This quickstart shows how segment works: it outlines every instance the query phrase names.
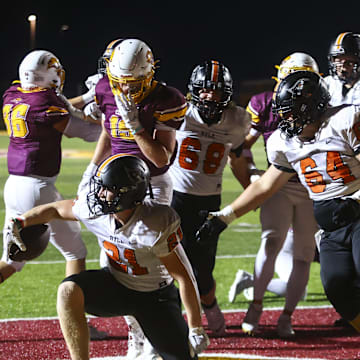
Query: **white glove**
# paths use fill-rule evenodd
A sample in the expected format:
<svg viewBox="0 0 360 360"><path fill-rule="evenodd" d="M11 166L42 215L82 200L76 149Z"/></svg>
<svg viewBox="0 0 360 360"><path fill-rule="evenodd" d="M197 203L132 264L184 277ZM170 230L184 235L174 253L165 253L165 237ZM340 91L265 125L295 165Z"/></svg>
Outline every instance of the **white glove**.
<svg viewBox="0 0 360 360"><path fill-rule="evenodd" d="M193 350L196 354L198 354L202 352L207 348L210 343L210 340L203 327L196 327L198 328L194 328L190 329L189 334L189 341Z"/></svg>
<svg viewBox="0 0 360 360"><path fill-rule="evenodd" d="M90 179L96 172L98 166L92 162L90 162L85 171L83 174L81 181L79 184L77 192L78 195L84 191L89 192L89 187Z"/></svg>
<svg viewBox="0 0 360 360"><path fill-rule="evenodd" d="M93 101L86 105L83 111L86 117L88 116L97 121L101 121L102 117L102 113L97 104Z"/></svg>
<svg viewBox="0 0 360 360"><path fill-rule="evenodd" d="M250 182L252 183L258 180L265 172L264 170L260 170L256 168L252 168L249 170L250 178Z"/></svg>
<svg viewBox="0 0 360 360"><path fill-rule="evenodd" d="M85 104L87 104L93 101L94 101L95 93L95 86L93 86L93 87L89 89L89 91L82 95L82 99Z"/></svg>
<svg viewBox="0 0 360 360"><path fill-rule="evenodd" d="M139 120L138 110L134 101L130 95L128 99L122 92L120 95L115 97L116 104L120 115L126 126L134 135L144 131L144 129Z"/></svg>
<svg viewBox="0 0 360 360"><path fill-rule="evenodd" d="M103 77L101 74L95 74L93 75L88 77L85 82L86 87L90 90L91 89L95 87L100 79Z"/></svg>
<svg viewBox="0 0 360 360"><path fill-rule="evenodd" d="M99 74L95 74L95 75L90 76L86 79L85 83L86 87L90 90L88 92L82 95L82 99L85 104L87 104L93 101L95 96L95 88L98 82L102 77L103 76Z"/></svg>
<svg viewBox="0 0 360 360"><path fill-rule="evenodd" d="M26 246L22 240L20 234L21 229L22 231L24 218L20 217L15 217L17 218L12 218L8 220L5 228L8 250L8 254L10 253L10 249L13 244L17 245L21 251L26 251Z"/></svg>
<svg viewBox="0 0 360 360"><path fill-rule="evenodd" d="M58 97L64 102L67 108L67 109L72 116L84 120L85 118L84 112L80 109L77 108L73 106L65 96L65 95L61 93L57 93Z"/></svg>

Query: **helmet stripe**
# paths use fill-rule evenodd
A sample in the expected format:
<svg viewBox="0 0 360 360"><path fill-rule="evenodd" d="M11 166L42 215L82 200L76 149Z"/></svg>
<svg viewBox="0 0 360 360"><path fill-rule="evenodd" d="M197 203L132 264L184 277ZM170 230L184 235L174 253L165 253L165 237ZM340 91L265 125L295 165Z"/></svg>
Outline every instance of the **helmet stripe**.
<svg viewBox="0 0 360 360"><path fill-rule="evenodd" d="M339 34L335 42L335 45L338 50L341 47L343 39L349 32L343 32L345 33L341 33L340 36Z"/></svg>
<svg viewBox="0 0 360 360"><path fill-rule="evenodd" d="M100 176L101 171L105 168L104 167L114 160L119 157L127 156L130 154L120 153L118 154L114 154L116 155L111 156L105 160L100 165L96 174L98 176Z"/></svg>
<svg viewBox="0 0 360 360"><path fill-rule="evenodd" d="M216 83L218 82L219 72L219 62L217 61L213 61L212 59L211 63L212 61L211 79L211 81Z"/></svg>

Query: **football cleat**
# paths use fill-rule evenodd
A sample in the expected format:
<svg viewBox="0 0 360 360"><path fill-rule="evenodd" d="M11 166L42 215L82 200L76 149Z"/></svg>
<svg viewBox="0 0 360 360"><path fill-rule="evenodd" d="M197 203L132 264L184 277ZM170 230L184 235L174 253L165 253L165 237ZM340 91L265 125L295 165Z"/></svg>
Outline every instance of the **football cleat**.
<svg viewBox="0 0 360 360"><path fill-rule="evenodd" d="M130 327L129 325L128 336L128 348L126 358L127 360L131 360L140 359L143 354L144 350L144 348L145 338L141 328L136 326L131 325Z"/></svg>
<svg viewBox="0 0 360 360"><path fill-rule="evenodd" d="M144 341L144 348L142 356L137 359L141 360L139 359L148 360L162 360L162 358L157 352L148 339L145 336Z"/></svg>
<svg viewBox="0 0 360 360"><path fill-rule="evenodd" d="M236 296L242 292L243 290L252 286L253 286L253 276L249 273L243 270L238 270L234 281L229 291L228 296L229 302L232 303L235 301Z"/></svg>
<svg viewBox="0 0 360 360"><path fill-rule="evenodd" d="M279 318L278 320L277 327L277 332L279 337L282 338L290 338L295 336L295 333L292 327L291 320L291 316L286 314L282 313Z"/></svg>
<svg viewBox="0 0 360 360"><path fill-rule="evenodd" d="M243 292L244 297L247 299L247 300L252 302L254 299L254 287L248 287L250 288L245 288Z"/></svg>
<svg viewBox="0 0 360 360"><path fill-rule="evenodd" d="M227 333L225 332L226 326L224 316L219 307L217 303L216 301L215 304L210 308L206 308L203 305L203 309L208 322L208 326L211 331L212 331L214 335L219 336L223 336Z"/></svg>
<svg viewBox="0 0 360 360"><path fill-rule="evenodd" d="M251 335L255 333L256 332L258 328L258 324L262 313L262 305L252 303L248 309L248 310L241 326L242 326L242 330L247 334Z"/></svg>

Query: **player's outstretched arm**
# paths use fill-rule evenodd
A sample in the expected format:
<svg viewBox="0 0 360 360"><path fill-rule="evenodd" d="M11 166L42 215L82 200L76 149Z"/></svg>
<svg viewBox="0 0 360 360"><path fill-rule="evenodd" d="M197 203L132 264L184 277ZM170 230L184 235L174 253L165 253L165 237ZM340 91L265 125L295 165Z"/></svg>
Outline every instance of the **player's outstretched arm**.
<svg viewBox="0 0 360 360"><path fill-rule="evenodd" d="M197 354L205 350L210 342L208 337L202 326L201 317L201 311L200 298L196 281L189 261L181 244L179 244L168 256L160 258L167 269L174 279L178 282L181 299L187 315L188 323L190 329L189 334L189 340L194 350Z"/></svg>
<svg viewBox="0 0 360 360"><path fill-rule="evenodd" d="M254 210L259 207L262 203L280 189L295 174L282 171L271 165L266 172L260 177L260 179L248 186L240 196L227 206L220 211L214 212L210 212L204 222L200 227L196 234L197 241L200 243L206 243L210 237L217 236L233 221L237 218L242 216L252 210Z"/></svg>
<svg viewBox="0 0 360 360"><path fill-rule="evenodd" d="M68 220L77 221L78 219L73 215L72 208L73 204L73 200L63 200L41 205L40 205L29 210L20 216L23 222L23 227L39 224L47 223L54 219Z"/></svg>

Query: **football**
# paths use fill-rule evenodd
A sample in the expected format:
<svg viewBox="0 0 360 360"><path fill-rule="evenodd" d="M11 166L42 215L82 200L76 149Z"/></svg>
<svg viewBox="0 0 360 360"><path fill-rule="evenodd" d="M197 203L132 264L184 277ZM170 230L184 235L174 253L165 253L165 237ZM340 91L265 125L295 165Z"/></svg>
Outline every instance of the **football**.
<svg viewBox="0 0 360 360"><path fill-rule="evenodd" d="M48 225L44 224L30 226L25 228L20 231L20 235L27 248L23 253L16 244L12 244L9 251L9 258L14 261L28 261L36 258L41 255L46 248L48 244L50 236L50 230Z"/></svg>

